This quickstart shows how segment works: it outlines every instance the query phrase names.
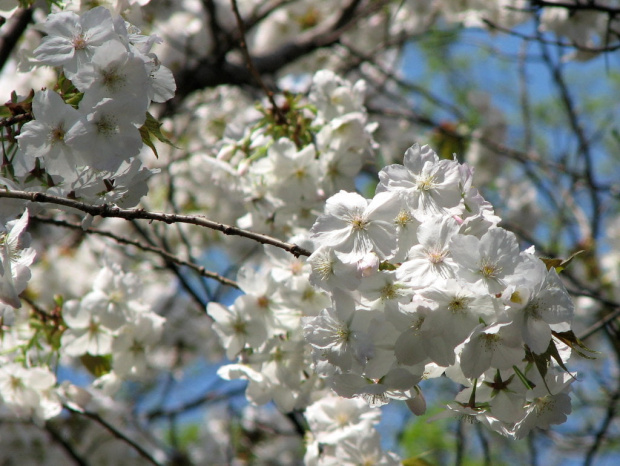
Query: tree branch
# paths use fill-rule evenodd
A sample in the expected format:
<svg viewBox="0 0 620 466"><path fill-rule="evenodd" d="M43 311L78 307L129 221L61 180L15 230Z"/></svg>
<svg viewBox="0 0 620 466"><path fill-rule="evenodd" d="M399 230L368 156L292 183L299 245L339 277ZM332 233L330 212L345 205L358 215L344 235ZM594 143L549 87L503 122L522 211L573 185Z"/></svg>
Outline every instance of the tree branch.
<svg viewBox="0 0 620 466"><path fill-rule="evenodd" d="M32 20L33 12L32 7L27 9L22 9L16 12L10 21L12 27L2 36L0 38L0 70L2 70L15 46L26 29Z"/></svg>
<svg viewBox="0 0 620 466"><path fill-rule="evenodd" d="M273 74L294 61L318 49L331 46L339 41L342 34L355 24L356 20L378 11L387 4L390 0L380 0L372 2L365 8L350 8L358 2L355 0L346 7L335 21L322 27L315 28L303 33L274 51L261 56L252 56L252 62L259 75ZM222 62L214 57L210 56L204 58L196 65L180 74L175 76L178 91L173 101L168 106L168 113L174 108L189 94L197 90L212 87L223 84L242 85L251 85L254 79L252 74L243 63Z"/></svg>
<svg viewBox="0 0 620 466"><path fill-rule="evenodd" d="M164 463L161 463L154 458L146 449L133 440L131 439L111 424L103 419L99 414L83 410L77 409L65 405L63 407L73 413L79 414L93 420L110 432L113 436L126 443L136 450L140 455L155 466L164 466Z"/></svg>
<svg viewBox="0 0 620 466"><path fill-rule="evenodd" d="M576 11L595 11L605 13L612 17L620 14L620 8L599 4L593 1L589 1L584 3L576 2L575 3L569 2L541 0L531 0L532 7L537 8L559 8L566 9L573 12Z"/></svg>
<svg viewBox="0 0 620 466"><path fill-rule="evenodd" d="M61 446L64 450L73 460L77 465L82 466L88 466L88 462L80 456L70 443L60 434L52 424L49 421L45 423L45 430L49 433L53 440Z"/></svg>
<svg viewBox="0 0 620 466"><path fill-rule="evenodd" d="M13 191L0 191L0 198L20 199L36 203L46 203L68 207L84 212L93 216L120 218L131 220L139 219L163 222L167 224L180 223L192 224L219 231L226 235L239 236L264 244L268 244L283 249L297 257L302 256L311 256L311 252L295 244L284 242L264 234L256 233L236 227L209 220L201 216L184 215L150 212L140 209L123 209L109 204L97 205L90 205L79 201L37 192Z"/></svg>

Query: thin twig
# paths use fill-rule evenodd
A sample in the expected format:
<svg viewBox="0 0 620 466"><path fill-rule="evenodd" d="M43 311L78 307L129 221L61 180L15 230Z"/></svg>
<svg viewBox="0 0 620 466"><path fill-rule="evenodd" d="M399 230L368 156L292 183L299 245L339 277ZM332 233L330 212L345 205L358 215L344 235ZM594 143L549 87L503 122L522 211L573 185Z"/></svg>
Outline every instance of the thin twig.
<svg viewBox="0 0 620 466"><path fill-rule="evenodd" d="M592 335L597 332L611 322L611 321L620 316L620 307L617 307L614 311L604 317L584 331L578 338L581 340L584 340L588 338Z"/></svg>
<svg viewBox="0 0 620 466"><path fill-rule="evenodd" d="M483 454L484 460L484 466L492 466L492 461L490 449L490 445L488 440L485 436L485 432L483 430L481 423L475 423L476 432L477 436L480 442Z"/></svg>
<svg viewBox="0 0 620 466"><path fill-rule="evenodd" d="M526 152L531 151L533 144L533 137L530 100L528 84L527 69L527 42L523 42L520 47L518 66L520 103L522 111L521 113L521 117L523 121L524 133L524 142L523 147Z"/></svg>
<svg viewBox="0 0 620 466"><path fill-rule="evenodd" d="M456 435L455 450L455 466L461 466L464 460L465 444L466 442L464 428L464 422L461 418L456 421L456 430L455 437Z"/></svg>
<svg viewBox="0 0 620 466"><path fill-rule="evenodd" d="M200 309L206 309L207 301L205 301L191 285L184 274L180 270L176 264L172 262L166 262L167 266L177 278L181 286L191 297ZM143 238L153 247L158 247L157 242L149 236L148 231L141 226L136 220L131 220L131 225L138 233Z"/></svg>
<svg viewBox="0 0 620 466"><path fill-rule="evenodd" d="M508 35L522 39L526 41L556 46L564 48L573 48L577 50L594 54L613 52L620 49L620 43L604 46L606 47L590 47L579 44L575 42L568 42L550 39L540 36L532 36L498 25L487 19L483 18L482 20L489 28L503 33Z"/></svg>
<svg viewBox="0 0 620 466"><path fill-rule="evenodd" d="M56 443L60 445L64 450L73 460L77 465L82 466L88 466L88 462L80 456L73 446L59 433L52 425L49 421L45 423L45 429Z"/></svg>
<svg viewBox="0 0 620 466"><path fill-rule="evenodd" d="M406 81L393 73L385 69L376 62L372 54L365 54L359 51L349 44L342 43L343 47L352 55L360 60L369 64L378 72L405 90L419 94L435 105L451 112L459 119L463 119L464 115L456 106L449 102L442 100L439 96L435 95L430 91L414 83ZM381 46L382 52L392 44L382 43Z"/></svg>
<svg viewBox="0 0 620 466"><path fill-rule="evenodd" d="M247 47L245 35L245 27L243 19L241 17L236 0L231 0L232 9L237 22L240 36L239 43L248 69L258 84L266 94L272 106L272 110L278 124L285 124L287 120L285 115L275 101L274 93L265 84L259 72L254 65L254 63Z"/></svg>
<svg viewBox="0 0 620 466"><path fill-rule="evenodd" d="M614 421L620 400L620 387L618 387L610 398L608 403L605 417L596 433L594 441L587 453L584 462L584 466L590 466L593 464L594 458L601 447L608 431L613 421Z"/></svg>
<svg viewBox="0 0 620 466"><path fill-rule="evenodd" d="M207 404L229 399L234 396L240 395L245 392L245 387L239 387L227 392L219 393L209 392L193 400L184 403L176 407L166 409L158 408L145 414L147 419L152 420L164 417L177 416Z"/></svg>
<svg viewBox="0 0 620 466"><path fill-rule="evenodd" d="M0 198L23 199L37 204L46 203L64 206L84 212L93 216L120 218L128 220L134 220L138 219L163 222L167 224L180 223L192 224L219 231L226 235L239 236L264 244L269 244L287 251L297 257L302 256L311 256L311 252L295 244L284 242L270 236L253 232L232 226L209 220L202 216L172 214L147 211L143 209L124 209L109 204L97 205L90 205L79 201L37 192L13 191L6 191L0 190Z"/></svg>
<svg viewBox="0 0 620 466"><path fill-rule="evenodd" d="M592 205L592 215L589 235L595 241L598 237L600 226L600 212L601 214L600 200L595 186L593 157L590 144L586 136L578 116L573 99L570 93L562 72L561 64L553 62L546 45L541 43L540 47L543 58L549 69L560 93L561 100L563 104L571 127L579 143L578 149L583 158L585 167L585 179L587 184L590 188L590 197Z"/></svg>
<svg viewBox="0 0 620 466"><path fill-rule="evenodd" d="M103 419L99 414L83 410L77 409L64 404L64 408L72 412L86 417L93 420L110 432L113 436L126 443L136 450L141 456L154 465L159 466L164 466L165 463L162 463L158 461L143 447L133 440L131 439L111 424Z"/></svg>
<svg viewBox="0 0 620 466"><path fill-rule="evenodd" d="M67 221L37 216L32 216L31 218L41 222L51 224L57 226L79 230L87 233L110 238L121 244L130 245L142 250L158 254L166 260L191 269L202 276L216 280L222 284L236 288L239 288L238 284L234 281L218 274L214 272L209 271L193 262L183 260L163 249L145 244L144 243L120 236L111 232L98 229L92 227L85 230L78 224L72 223Z"/></svg>
<svg viewBox="0 0 620 466"><path fill-rule="evenodd" d="M183 212L179 208L174 198L175 186L175 178L168 173L168 194L167 198L171 209L176 214ZM186 251L189 261L196 263L197 261L191 253L192 247L180 224L176 224L177 232L182 243L185 245ZM209 287L205 281L201 280L199 282L202 290L208 301L212 301L212 293ZM160 236L162 245L168 250L171 249L166 238L165 231Z"/></svg>

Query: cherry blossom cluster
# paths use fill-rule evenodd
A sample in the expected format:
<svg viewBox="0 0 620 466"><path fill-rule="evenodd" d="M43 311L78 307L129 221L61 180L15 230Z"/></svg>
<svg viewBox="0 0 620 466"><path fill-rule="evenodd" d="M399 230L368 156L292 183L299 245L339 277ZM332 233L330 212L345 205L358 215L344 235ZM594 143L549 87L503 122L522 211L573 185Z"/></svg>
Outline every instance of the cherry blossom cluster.
<svg viewBox="0 0 620 466"><path fill-rule="evenodd" d="M254 404L263 405L272 400L281 411L303 410L309 429L306 435L306 447L305 464L311 465L362 464L366 461L375 464L399 464L397 455L382 450L379 434L375 427L380 417L380 410L358 398L344 399L335 395L312 370L312 348L304 341L302 319L318 315L329 302L328 296L310 283L311 266L306 260L297 258L275 247L267 246L265 250L267 259L257 271L249 267L243 268L238 275L238 282L244 294L238 297L230 307L217 303L209 303L207 311L214 320L214 328L226 350L229 359L237 359L236 363L223 366L217 373L226 380L247 379L246 398ZM310 248L313 244L302 237L294 237L291 240Z"/></svg>
<svg viewBox="0 0 620 466"><path fill-rule="evenodd" d="M310 258L312 283L330 293L332 304L317 316L303 319L305 339L313 348L314 369L335 392L345 397L363 397L372 405L382 405L391 399L407 400L415 413L422 402L419 382L444 375L467 388L450 408L461 414L472 415L500 433L521 438L535 425L542 427L563 422L570 411L568 392L575 377L564 368L571 351L563 342L562 334L569 331L574 307L554 268L549 269L531 250L520 252L515 236L497 225L499 219L472 184L472 169L453 160L440 160L428 146L415 145L405 153L404 165L389 165L379 173L380 184L373 199L342 191L327 200L325 210L311 229L311 237L319 246Z"/></svg>
<svg viewBox="0 0 620 466"><path fill-rule="evenodd" d="M139 377L144 374L148 367L146 356L159 342L166 319L156 314L142 300L142 286L137 276L131 273L124 273L117 264L106 264L100 271L95 280L92 291L79 300L68 301L63 307L63 318L68 329L63 333L61 342L63 353L69 356L77 357L87 354L94 356L112 355L112 372L106 374L107 379L121 379L129 377Z"/></svg>
<svg viewBox="0 0 620 466"><path fill-rule="evenodd" d="M96 204L113 203L123 206L134 206L147 191L146 181L154 172L143 167L137 156L142 148L145 130L141 129L147 122L147 111L151 102L163 102L174 96L175 84L171 72L161 64L151 48L159 39L155 36L144 36L133 26L103 7L98 7L79 15L68 10L49 15L40 28L46 34L34 52L38 64L57 67L61 72L57 87L35 91L31 103L34 120L26 123L17 137L18 149L12 154L10 170L5 167L6 179L3 184L14 189L46 190L50 193L77 198Z"/></svg>
<svg viewBox="0 0 620 466"><path fill-rule="evenodd" d="M239 363L223 367L218 373L226 379L248 379L247 398L259 405L273 399L283 411L307 406L313 391L327 386L345 398L363 398L372 406L380 406L392 399L405 401L416 414L425 410L421 381L445 375L466 388L448 408L457 415L471 415L502 434L521 438L535 426L544 427L563 422L570 411L569 389L575 378L564 366L571 352L563 336L568 335L574 305L555 271L535 256L532 250L520 252L515 236L497 225L500 220L472 185L472 169L453 160L440 160L429 147L416 145L407 151L403 165L389 165L379 173L380 182L373 200L343 190L327 199L325 210L309 232L316 250L306 263L268 247L268 260L258 272L243 268L238 279L244 293L229 308L213 302L207 306L230 359L239 356ZM291 240L304 244L299 236ZM325 307L328 295L332 304Z"/></svg>
<svg viewBox="0 0 620 466"><path fill-rule="evenodd" d="M239 271L237 281L244 294L239 296L230 307L214 302L208 303L207 312L214 320L214 329L218 334L230 360L238 359L237 363L224 366L217 373L225 379L248 379L246 397L255 404L264 404L272 400L284 412L307 407L317 389L322 388L322 381L310 370L311 354L303 336L301 319L305 316L317 315L329 302L325 294L314 288L309 281L310 268L308 263L274 247L266 246L267 259L258 271L248 266ZM300 244L309 244L300 237L294 237Z"/></svg>
<svg viewBox="0 0 620 466"><path fill-rule="evenodd" d="M289 234L296 229L306 229L310 227L326 198L342 189L354 189L354 181L364 162L373 154L375 144L371 134L376 125L369 124L364 104L365 86L363 81L352 84L329 71L322 70L314 75L308 97L288 95L279 110L273 109L264 110L264 116L238 140L224 142L215 158L206 159L215 171L213 177L222 185L243 199L246 213L238 222L241 227L280 234ZM278 121L278 114L286 109L286 123Z"/></svg>
<svg viewBox="0 0 620 466"><path fill-rule="evenodd" d="M31 276L29 267L35 259L35 250L29 247L30 239L30 235L25 231L28 223L28 211L25 211L18 220L9 221L6 225L6 230L0 233L0 306L7 308L17 308L21 307L21 302L19 298L20 293L25 290L27 283ZM6 313L2 312L0 314L3 315Z"/></svg>
<svg viewBox="0 0 620 466"><path fill-rule="evenodd" d="M312 466L319 465L325 466L371 464L390 466L396 466L401 464L400 459L395 453L382 450L380 434L374 426L380 421L380 411L370 407L363 400L356 398L344 399L332 394L323 396L306 409L305 414L310 430L307 441L306 452L304 459L306 465Z"/></svg>
<svg viewBox="0 0 620 466"><path fill-rule="evenodd" d="M211 301L206 310L231 362L217 372L225 379L247 379L246 398L256 405L273 401L281 411L303 410L308 426L306 464L398 464L397 455L382 450L377 429L379 406L394 400L403 400L416 415L426 411L423 390L432 389L430 379L446 376L463 388L444 415L467 416L504 435L522 439L531 429L564 422L571 409L569 394L575 375L566 368L574 338L570 330L573 305L555 270L536 257L534 249L520 251L516 236L499 226L501 220L473 185L473 169L454 160L440 159L429 146L413 145L402 162L382 169L373 199L354 193L356 177L378 148L364 103L365 81L352 84L326 69L315 73L302 93L287 93L246 112L238 112L245 96L230 88L217 90L222 100L175 123L185 127L188 118L198 121L201 140L187 146L192 155L170 163L178 194L197 192L203 201L241 227L281 237L314 252L308 260L267 245L264 256L241 268L236 279L243 293L229 306ZM147 191L146 181L158 171L143 167L139 154L157 122L148 112L151 103L169 100L176 89L171 73L151 51L158 38L145 35L102 6L79 14L67 10L52 14L39 27L45 35L34 52L38 65L58 68L57 84L13 103L31 107L33 120L25 123L5 157L0 175L2 189L41 191L94 204L134 206ZM42 421L58 415L64 406L96 406L96 398L69 384L59 385L52 366L79 360L97 377L88 391L106 396L115 393L123 380L145 377L151 364L147 355L158 346L193 345L208 354L216 344L183 313L161 317L147 301L139 278L108 258L91 288L76 299L55 298L57 313L36 315L21 308L21 300L38 287L27 288L35 255L26 231L29 215L22 202L3 200L0 210L0 390L3 408L20 417ZM386 11L397 19L390 24L392 34L425 28L442 12L444 19L471 27L513 26L529 19L526 1L466 2L438 0L397 2ZM562 9L543 9L540 28L568 38L585 47L595 46L606 25L603 16L569 15ZM333 1L286 3L260 27L275 30L275 24L292 26L277 37L257 33L254 51L266 52L302 31L301 19L310 11L329 17ZM363 27L346 31L343 41L366 47L385 31L382 17L370 15ZM305 68L321 60L320 52L296 67L304 81ZM61 276L76 275L58 260L49 270L62 269ZM204 122L228 128L210 134ZM118 1L115 6L145 4L149 1ZM191 241L200 255L203 241ZM323 59L337 61L339 51ZM69 296L67 283L58 291ZM48 284L43 265L38 270Z"/></svg>
<svg viewBox="0 0 620 466"><path fill-rule="evenodd" d="M76 406L87 405L91 400L90 394L70 384L57 385L55 375L49 368L50 358L80 358L90 371L99 376L92 384L106 395L114 394L123 380L143 377L150 366L147 356L159 343L166 319L156 314L144 300L142 284L135 274L124 272L116 263L105 264L95 278L92 290L79 300L75 299L62 303L62 315L32 317L22 308L13 310L4 304L2 315L3 335L0 346L3 355L0 364L0 395L5 405L15 414L23 418L48 419L59 414L63 403L72 403ZM8 270L21 268L19 263L32 253L30 249L15 249L15 236L26 225L27 212L10 232L11 238L2 245L7 249L12 246L15 263L3 267ZM36 328L46 323L50 323L50 327ZM39 326L30 325L36 320L40 322ZM70 364L71 359L65 359L64 364Z"/></svg>
<svg viewBox="0 0 620 466"><path fill-rule="evenodd" d="M8 222L6 231L0 234L0 322L2 326L2 337L0 341L1 354L0 359L0 396L7 410L19 417L40 420L56 416L62 409L56 390L56 375L45 365L38 366L38 357L22 365L23 353L35 335L34 331L29 324L28 317L16 310L22 306L18 295L25 289L30 276L30 266L35 256L35 250L29 247L30 235L25 232L28 221L27 210L19 219Z"/></svg>

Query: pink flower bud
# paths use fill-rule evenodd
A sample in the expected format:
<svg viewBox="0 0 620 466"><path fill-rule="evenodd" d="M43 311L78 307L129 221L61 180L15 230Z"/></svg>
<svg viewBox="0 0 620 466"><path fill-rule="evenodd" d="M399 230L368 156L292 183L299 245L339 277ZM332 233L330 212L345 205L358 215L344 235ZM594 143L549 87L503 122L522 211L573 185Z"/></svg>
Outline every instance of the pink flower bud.
<svg viewBox="0 0 620 466"><path fill-rule="evenodd" d="M357 262L357 268L358 274L362 277L368 277L372 275L378 271L380 262L378 256L373 252L364 255L362 259Z"/></svg>

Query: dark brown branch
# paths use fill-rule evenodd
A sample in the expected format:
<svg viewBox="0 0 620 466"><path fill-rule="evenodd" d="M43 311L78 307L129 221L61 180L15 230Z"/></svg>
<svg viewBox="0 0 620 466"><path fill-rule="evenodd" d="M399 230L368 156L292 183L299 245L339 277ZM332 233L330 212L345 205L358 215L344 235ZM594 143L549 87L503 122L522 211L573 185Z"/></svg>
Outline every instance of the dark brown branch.
<svg viewBox="0 0 620 466"><path fill-rule="evenodd" d="M72 208L94 216L121 218L128 220L134 220L138 219L163 222L167 224L180 223L192 224L219 231L227 235L240 236L264 244L269 244L287 251L297 257L311 255L311 252L295 244L284 242L270 236L253 232L236 227L209 220L201 216L184 215L150 212L140 209L124 209L111 205L106 204L94 206L78 201L36 192L12 191L0 191L0 198L21 199L36 203L47 203Z"/></svg>
<svg viewBox="0 0 620 466"><path fill-rule="evenodd" d="M11 126L15 124L24 122L32 120L33 118L31 114L27 113L28 114L21 114L14 116L2 119L0 119L0 127L6 127Z"/></svg>
<svg viewBox="0 0 620 466"><path fill-rule="evenodd" d="M388 3L388 0L378 0L369 4L364 8L350 9L346 7L335 21L307 31L299 35L293 40L274 51L261 56L253 56L252 61L257 72L262 76L275 73L287 65L304 56L318 49L331 46L338 42L343 33L355 24L356 20L369 15L379 10ZM242 85L253 85L254 77L243 63L221 62L214 57L210 56L202 59L198 64L176 76L178 92L173 102L169 103L169 111L177 105L189 94L197 90L214 87L221 84Z"/></svg>
<svg viewBox="0 0 620 466"><path fill-rule="evenodd" d="M225 53L228 43L229 35L228 31L224 30L218 21L217 14L217 6L215 0L202 0L203 7L206 11L208 18L208 24L209 26L208 31L213 42L213 54L218 57L222 57Z"/></svg>
<svg viewBox="0 0 620 466"><path fill-rule="evenodd" d="M32 8L18 10L9 22L11 26L6 33L0 36L0 70L2 70L14 48L21 37L32 20L33 12Z"/></svg>
<svg viewBox="0 0 620 466"><path fill-rule="evenodd" d="M570 2L539 0L531 0L532 7L537 8L559 8L566 9L572 12L581 11L594 11L608 14L611 18L619 14L620 14L620 8L604 5L591 1L580 3L582 2L576 2L574 3Z"/></svg>

